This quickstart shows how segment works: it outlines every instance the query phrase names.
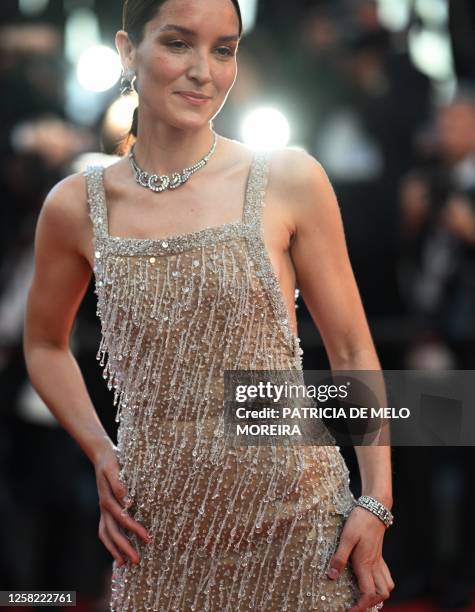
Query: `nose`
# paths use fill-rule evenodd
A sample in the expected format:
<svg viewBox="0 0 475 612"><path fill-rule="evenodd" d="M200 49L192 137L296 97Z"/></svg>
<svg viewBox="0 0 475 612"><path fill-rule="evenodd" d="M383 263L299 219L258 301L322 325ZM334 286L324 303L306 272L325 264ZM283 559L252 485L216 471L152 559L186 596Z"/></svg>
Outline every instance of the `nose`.
<svg viewBox="0 0 475 612"><path fill-rule="evenodd" d="M211 74L209 61L206 52L201 53L197 53L193 54L193 59L190 64L188 72L188 76L192 79L198 82L203 83L209 82L211 79Z"/></svg>

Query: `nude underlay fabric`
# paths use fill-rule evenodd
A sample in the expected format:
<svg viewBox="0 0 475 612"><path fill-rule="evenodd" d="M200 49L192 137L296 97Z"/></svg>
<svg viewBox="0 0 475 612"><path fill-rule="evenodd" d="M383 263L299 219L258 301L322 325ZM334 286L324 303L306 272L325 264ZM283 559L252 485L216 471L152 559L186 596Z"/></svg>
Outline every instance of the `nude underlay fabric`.
<svg viewBox="0 0 475 612"><path fill-rule="evenodd" d="M255 152L250 166L241 220L166 238L153 239L110 237L102 165L91 165L85 170L90 218L93 224L95 293L102 334L97 356L117 408L119 472L133 500L129 514L144 525L152 538L148 544L124 529L141 558L140 564L113 565L110 611L190 611L237 612L255 610L264 612L346 611L359 599L359 590L350 562L335 582L324 575L347 517L356 502L349 488L349 472L338 447L328 432L328 444L229 446L223 441L224 370L286 370L301 375L302 351L289 323L289 313L264 243L261 221L271 153Z"/></svg>

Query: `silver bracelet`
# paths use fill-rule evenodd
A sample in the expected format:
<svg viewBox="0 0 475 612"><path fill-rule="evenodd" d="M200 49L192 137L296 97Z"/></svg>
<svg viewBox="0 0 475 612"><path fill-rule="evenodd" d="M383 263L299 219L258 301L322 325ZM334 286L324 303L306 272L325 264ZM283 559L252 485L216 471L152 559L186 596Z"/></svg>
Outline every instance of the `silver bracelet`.
<svg viewBox="0 0 475 612"><path fill-rule="evenodd" d="M393 524L394 520L393 514L380 502L373 497L366 495L361 495L358 499L356 504L368 510L377 516L385 525L387 528Z"/></svg>

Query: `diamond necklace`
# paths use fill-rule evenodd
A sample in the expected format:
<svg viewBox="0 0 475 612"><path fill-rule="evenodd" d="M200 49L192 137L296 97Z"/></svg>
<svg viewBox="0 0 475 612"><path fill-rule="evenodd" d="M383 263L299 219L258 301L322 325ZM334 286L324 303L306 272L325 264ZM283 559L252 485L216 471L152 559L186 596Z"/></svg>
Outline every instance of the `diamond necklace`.
<svg viewBox="0 0 475 612"><path fill-rule="evenodd" d="M217 133L212 129L213 137L213 143L208 153L200 160L191 166L186 168L179 172L174 172L171 176L165 175L150 174L140 168L135 157L135 143L132 147L128 156L131 162L135 175L135 179L138 184L155 192L162 192L168 189L175 189L186 182L193 174L205 166L215 151L217 142Z"/></svg>

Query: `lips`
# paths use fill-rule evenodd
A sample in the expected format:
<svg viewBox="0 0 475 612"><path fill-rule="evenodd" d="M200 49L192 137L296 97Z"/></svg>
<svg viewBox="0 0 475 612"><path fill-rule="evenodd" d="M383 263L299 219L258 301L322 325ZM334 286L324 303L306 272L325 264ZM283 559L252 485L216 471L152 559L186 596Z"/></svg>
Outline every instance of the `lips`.
<svg viewBox="0 0 475 612"><path fill-rule="evenodd" d="M193 92L177 92L182 98L191 104L197 106L202 106L207 103L210 99L210 97L200 94Z"/></svg>
<svg viewBox="0 0 475 612"><path fill-rule="evenodd" d="M210 97L198 92L188 91L180 91L182 92L177 92L188 97L202 99L210 99Z"/></svg>

